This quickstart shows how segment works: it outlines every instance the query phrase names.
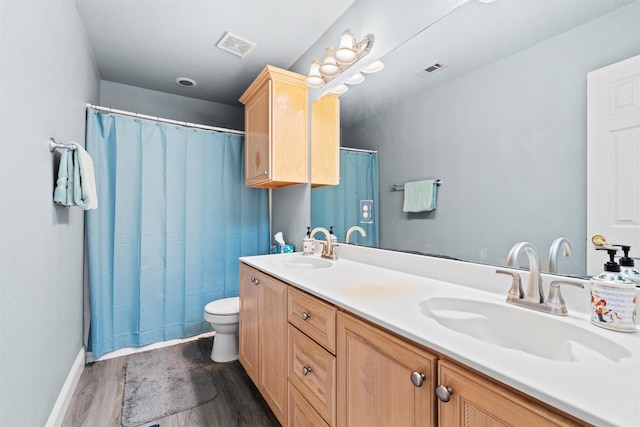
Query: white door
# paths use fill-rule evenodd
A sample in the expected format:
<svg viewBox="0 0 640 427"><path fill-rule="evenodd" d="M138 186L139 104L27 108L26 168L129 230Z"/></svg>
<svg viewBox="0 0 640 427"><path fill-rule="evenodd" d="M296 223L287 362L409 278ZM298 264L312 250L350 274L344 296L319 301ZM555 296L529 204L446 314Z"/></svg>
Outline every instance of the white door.
<svg viewBox="0 0 640 427"><path fill-rule="evenodd" d="M632 246L630 256L640 259L640 55L588 73L587 132L587 274L594 275L603 270L603 265L607 259L607 252L595 251L590 238L595 234L603 235L608 242ZM640 266L640 260L636 260L636 266Z"/></svg>

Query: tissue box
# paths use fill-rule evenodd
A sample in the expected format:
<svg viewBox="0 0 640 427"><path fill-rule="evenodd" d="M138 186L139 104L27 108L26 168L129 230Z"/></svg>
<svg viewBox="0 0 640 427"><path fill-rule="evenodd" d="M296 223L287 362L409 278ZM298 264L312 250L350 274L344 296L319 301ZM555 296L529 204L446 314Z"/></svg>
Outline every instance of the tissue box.
<svg viewBox="0 0 640 427"><path fill-rule="evenodd" d="M271 254L282 253L289 253L294 252L295 248L294 245L287 244L283 246L284 245L278 244L275 244L271 245Z"/></svg>

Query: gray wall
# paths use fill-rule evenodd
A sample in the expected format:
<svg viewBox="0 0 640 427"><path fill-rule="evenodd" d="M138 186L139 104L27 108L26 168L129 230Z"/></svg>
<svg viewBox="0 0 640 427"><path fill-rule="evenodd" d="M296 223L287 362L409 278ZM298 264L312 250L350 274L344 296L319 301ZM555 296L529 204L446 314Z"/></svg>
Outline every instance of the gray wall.
<svg viewBox="0 0 640 427"><path fill-rule="evenodd" d="M85 120L85 103L98 101L99 80L75 3L71 1L24 1L1 0L0 5L0 56L1 60L0 97L0 420L1 426L41 426L45 424L74 361L82 348L83 284L83 213L80 209L59 207L52 202L57 155L48 152L47 140L51 135L59 142L75 141L84 144Z"/></svg>
<svg viewBox="0 0 640 427"><path fill-rule="evenodd" d="M531 241L546 259L546 252L554 238L565 235L573 243L574 257L560 261L561 272L585 272L586 263L586 76L588 72L640 53L640 35L638 3L575 29L397 105L387 112L342 131L342 145L378 150L380 158L380 189L381 247L400 248L443 254L480 262L503 265L511 245L519 241ZM427 178L443 178L436 211L426 214L407 214L402 212L403 192L389 192L389 185Z"/></svg>
<svg viewBox="0 0 640 427"><path fill-rule="evenodd" d="M158 117L214 126L237 130L244 130L244 110L243 106L234 107L212 102L125 85L102 80L100 88L100 106L109 107Z"/></svg>

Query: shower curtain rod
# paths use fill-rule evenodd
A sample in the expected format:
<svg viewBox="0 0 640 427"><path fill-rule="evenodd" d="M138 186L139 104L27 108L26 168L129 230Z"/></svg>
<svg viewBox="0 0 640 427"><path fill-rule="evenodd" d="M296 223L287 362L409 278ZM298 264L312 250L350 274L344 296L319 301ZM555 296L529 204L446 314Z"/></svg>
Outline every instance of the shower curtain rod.
<svg viewBox="0 0 640 427"><path fill-rule="evenodd" d="M340 147L340 150L351 151L357 152L361 152L373 154L377 153L377 150L370 150L353 148L345 147Z"/></svg>
<svg viewBox="0 0 640 427"><path fill-rule="evenodd" d="M208 130L242 135L246 135L244 131L236 130L193 123L176 120L168 119L132 112L106 107L100 106L93 104L87 103L86 107L107 113L111 113L134 117L139 118L171 124L175 124L187 127L196 128L204 130Z"/></svg>

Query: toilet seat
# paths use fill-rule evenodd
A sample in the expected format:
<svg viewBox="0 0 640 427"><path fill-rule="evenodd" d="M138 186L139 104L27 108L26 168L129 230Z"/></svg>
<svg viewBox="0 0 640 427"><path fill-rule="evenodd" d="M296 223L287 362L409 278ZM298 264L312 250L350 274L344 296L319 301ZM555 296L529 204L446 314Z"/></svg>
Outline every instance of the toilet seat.
<svg viewBox="0 0 640 427"><path fill-rule="evenodd" d="M209 314L217 316L238 315L239 311L239 297L231 297L213 301L209 303L205 306L205 312Z"/></svg>

